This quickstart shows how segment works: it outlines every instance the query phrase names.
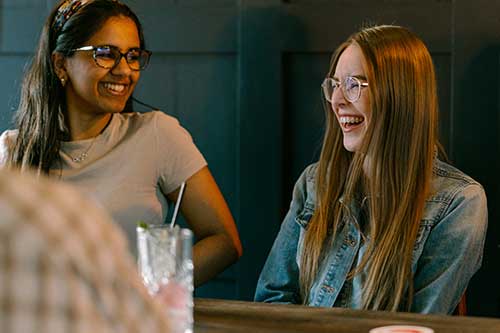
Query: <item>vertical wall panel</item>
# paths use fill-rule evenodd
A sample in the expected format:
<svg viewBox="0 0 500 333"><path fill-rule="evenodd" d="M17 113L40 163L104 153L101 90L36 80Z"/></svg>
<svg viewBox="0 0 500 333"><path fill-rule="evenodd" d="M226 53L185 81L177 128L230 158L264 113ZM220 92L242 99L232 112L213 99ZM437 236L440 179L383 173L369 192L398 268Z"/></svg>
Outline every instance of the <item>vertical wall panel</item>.
<svg viewBox="0 0 500 333"><path fill-rule="evenodd" d="M307 165L318 160L325 127L325 115L322 92L320 86L329 69L330 53L285 53L283 63L284 97L284 115L285 119L284 148L285 155L284 163L287 167L283 169L284 186L283 193L283 212L288 208L292 193L294 183Z"/></svg>
<svg viewBox="0 0 500 333"><path fill-rule="evenodd" d="M177 66L179 74L177 78L179 94L179 101L178 108L180 121L190 124L190 132L196 138L198 147L203 151L216 178L232 210L236 209L236 165L237 152L236 93L236 58L231 54L214 56L192 57Z"/></svg>
<svg viewBox="0 0 500 333"><path fill-rule="evenodd" d="M281 49L284 37L282 34L288 19L277 7L278 1L267 1L268 6L263 6L261 1L246 0L241 2L241 19L239 53L239 139L239 211L240 231L245 253L239 263L240 298L252 300L256 282L270 247L279 228L280 215L283 156L282 145L283 140L282 69Z"/></svg>
<svg viewBox="0 0 500 333"><path fill-rule="evenodd" d="M0 71L1 75L0 86L0 99L2 103L0 107L0 131L13 127L11 122L14 111L17 107L22 74L25 64L28 60L29 55L18 54L20 55L0 55Z"/></svg>
<svg viewBox="0 0 500 333"><path fill-rule="evenodd" d="M41 28L43 25L47 11L46 5L44 1L35 0L29 1L12 1L0 0L0 52L31 52L35 49Z"/></svg>
<svg viewBox="0 0 500 333"><path fill-rule="evenodd" d="M173 116L178 116L178 110L177 106L178 96L178 90L176 84L177 71L176 66L178 62L176 56L166 53L158 52L154 52L151 58L147 69L141 72L141 77L134 93L134 97L141 101L151 105Z"/></svg>
<svg viewBox="0 0 500 333"><path fill-rule="evenodd" d="M432 53L431 55L434 63L436 74L439 103L439 128L440 140L447 153L451 148L450 140L452 135L451 126L452 119L451 100L452 102L451 79L451 60L452 56L451 53Z"/></svg>
<svg viewBox="0 0 500 333"><path fill-rule="evenodd" d="M489 224L482 268L475 277L469 287L469 306L471 315L500 316L500 289L498 283L500 279L500 266L497 261L500 256L500 194L500 175L499 134L498 127L500 113L498 113L498 91L500 66L498 61L500 49L500 2L483 0L472 1L456 0L455 17L454 61L453 72L455 85L453 126L453 159L456 165L479 181L484 187L488 198L489 214Z"/></svg>
<svg viewBox="0 0 500 333"><path fill-rule="evenodd" d="M174 5L160 1L152 5L150 1L130 0L127 1L136 12L142 22L148 47L154 51L179 53L204 52L235 52L237 47L238 8L234 2L224 5L214 6L210 4L202 5Z"/></svg>

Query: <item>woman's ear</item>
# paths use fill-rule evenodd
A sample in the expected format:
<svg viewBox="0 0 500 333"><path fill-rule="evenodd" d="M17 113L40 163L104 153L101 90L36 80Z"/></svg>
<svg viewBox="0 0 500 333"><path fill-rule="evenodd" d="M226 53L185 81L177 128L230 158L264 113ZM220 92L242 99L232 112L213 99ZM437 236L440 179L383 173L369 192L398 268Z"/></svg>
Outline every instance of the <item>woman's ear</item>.
<svg viewBox="0 0 500 333"><path fill-rule="evenodd" d="M65 66L66 62L66 58L65 57L62 53L58 52L53 52L51 57L55 73L59 79L61 83L62 86L64 87L67 81L67 74Z"/></svg>

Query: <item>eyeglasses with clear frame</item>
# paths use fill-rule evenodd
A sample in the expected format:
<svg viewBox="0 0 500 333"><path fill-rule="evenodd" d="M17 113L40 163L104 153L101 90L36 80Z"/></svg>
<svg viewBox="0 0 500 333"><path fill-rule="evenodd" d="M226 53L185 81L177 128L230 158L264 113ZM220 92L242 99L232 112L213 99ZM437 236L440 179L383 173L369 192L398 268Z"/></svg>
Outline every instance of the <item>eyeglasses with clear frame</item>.
<svg viewBox="0 0 500 333"><path fill-rule="evenodd" d="M123 54L118 47L111 45L100 45L98 46L85 46L70 50L71 52L82 51L93 51L93 58L97 66L107 69L111 69L118 65L122 58L124 57L130 69L136 71L144 70L147 66L152 52L150 51L138 48L132 48Z"/></svg>
<svg viewBox="0 0 500 333"><path fill-rule="evenodd" d="M354 76L346 76L343 82L339 80L332 78L327 78L323 81L322 86L323 93L326 100L331 103L333 99L333 95L336 89L341 88L344 96L347 101L353 103L359 100L361 93L361 89L370 85L366 82L363 82L358 78Z"/></svg>

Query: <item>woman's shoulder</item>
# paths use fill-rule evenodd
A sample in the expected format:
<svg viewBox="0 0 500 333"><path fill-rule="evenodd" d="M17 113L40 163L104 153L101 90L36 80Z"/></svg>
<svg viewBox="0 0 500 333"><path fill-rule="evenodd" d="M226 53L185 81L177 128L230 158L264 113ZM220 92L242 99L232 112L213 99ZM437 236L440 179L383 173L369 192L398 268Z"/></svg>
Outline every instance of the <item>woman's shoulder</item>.
<svg viewBox="0 0 500 333"><path fill-rule="evenodd" d="M444 190L448 188L454 188L458 189L466 187L471 185L476 186L482 187L480 183L460 170L453 166L447 163L440 160L436 159L433 169L433 185L438 189Z"/></svg>
<svg viewBox="0 0 500 333"><path fill-rule="evenodd" d="M316 178L318 167L318 162L309 165L304 169L296 182L294 189L294 195L295 197L299 196L303 198L305 203L312 208L314 208L316 201Z"/></svg>
<svg viewBox="0 0 500 333"><path fill-rule="evenodd" d="M471 177L455 167L445 162L438 160L435 161L433 169L432 190L432 195L429 201L441 202L449 204L455 200L470 200L474 198L486 201L485 193L482 185Z"/></svg>
<svg viewBox="0 0 500 333"><path fill-rule="evenodd" d="M298 178L296 179L295 188L298 189L302 190L304 192L314 192L316 177L318 166L318 162L316 162L306 166L302 171Z"/></svg>
<svg viewBox="0 0 500 333"><path fill-rule="evenodd" d="M4 145L7 144L12 144L16 139L18 134L18 130L16 129L14 130L5 130L0 136L0 144Z"/></svg>
<svg viewBox="0 0 500 333"><path fill-rule="evenodd" d="M170 131L181 130L183 129L180 124L178 120L174 117L167 114L162 111L158 110L154 110L146 112L129 112L120 114L123 123L128 123L128 127L135 128L145 129L155 131L159 129L160 132L165 130Z"/></svg>
<svg viewBox="0 0 500 333"><path fill-rule="evenodd" d="M171 116L160 110L152 110L145 112L126 112L120 113L120 115L124 121L135 122L149 123L153 122L169 122L178 123L178 121L175 117Z"/></svg>
<svg viewBox="0 0 500 333"><path fill-rule="evenodd" d="M315 180L319 165L319 162L314 162L305 167L305 168L302 173L301 177L303 177L305 181L310 182Z"/></svg>
<svg viewBox="0 0 500 333"><path fill-rule="evenodd" d="M18 130L5 130L0 136L0 165L6 164L5 163L12 149L18 134Z"/></svg>

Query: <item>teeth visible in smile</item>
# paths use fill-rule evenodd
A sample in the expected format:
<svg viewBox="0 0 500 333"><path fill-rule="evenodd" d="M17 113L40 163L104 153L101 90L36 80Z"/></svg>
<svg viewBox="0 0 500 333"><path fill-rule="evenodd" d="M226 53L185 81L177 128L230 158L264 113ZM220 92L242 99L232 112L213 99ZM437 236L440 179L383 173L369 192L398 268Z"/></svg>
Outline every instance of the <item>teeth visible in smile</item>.
<svg viewBox="0 0 500 333"><path fill-rule="evenodd" d="M340 122L343 124L357 124L362 122L363 120L363 118L361 117L343 116L344 117L340 117Z"/></svg>
<svg viewBox="0 0 500 333"><path fill-rule="evenodd" d="M104 87L107 89L109 89L116 92L121 92L125 89L125 85L121 84L104 83Z"/></svg>

